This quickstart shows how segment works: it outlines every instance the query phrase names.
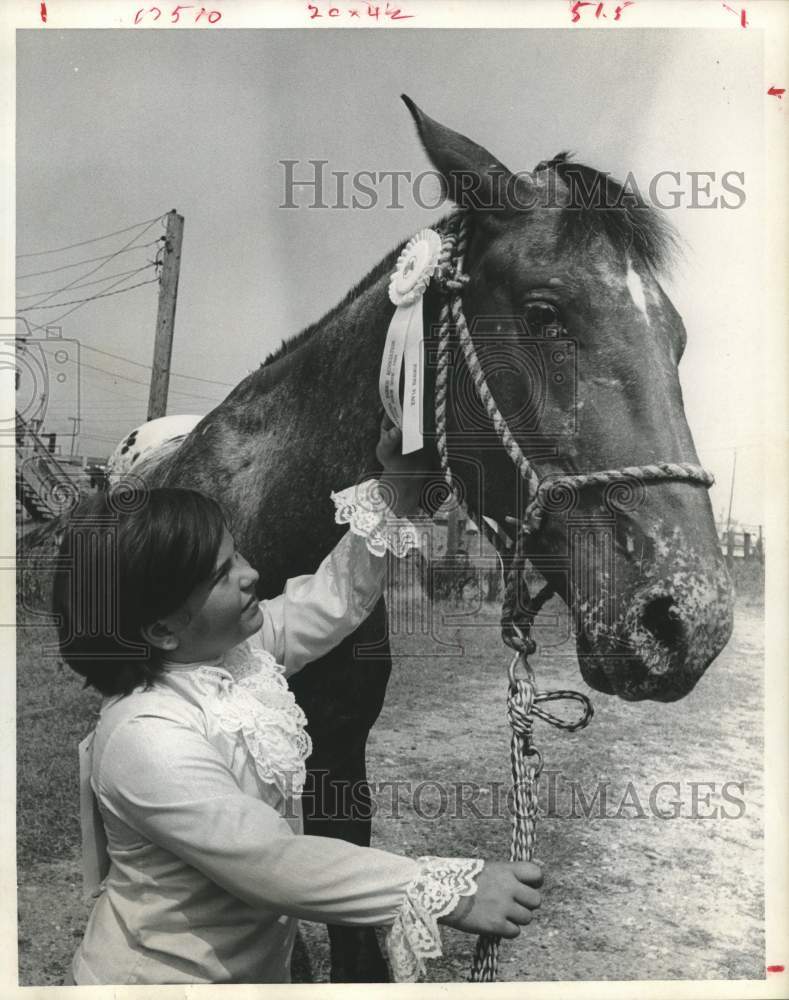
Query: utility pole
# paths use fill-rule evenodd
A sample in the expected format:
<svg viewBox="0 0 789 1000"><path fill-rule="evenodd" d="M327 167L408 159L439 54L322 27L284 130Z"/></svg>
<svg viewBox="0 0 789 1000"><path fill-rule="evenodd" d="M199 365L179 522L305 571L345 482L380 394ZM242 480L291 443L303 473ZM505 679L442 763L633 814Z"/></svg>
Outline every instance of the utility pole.
<svg viewBox="0 0 789 1000"><path fill-rule="evenodd" d="M151 420L166 415L171 358L181 254L184 219L173 210L168 213L159 293L157 321L147 419Z"/></svg>
<svg viewBox="0 0 789 1000"><path fill-rule="evenodd" d="M75 455L76 442L79 431L80 417L74 417L72 416L68 418L73 424L72 436L70 454L71 458Z"/></svg>
<svg viewBox="0 0 789 1000"><path fill-rule="evenodd" d="M729 502L727 522L727 534L730 529L731 524L732 508L733 497L735 480L736 464L737 453L735 448L734 452L733 465L731 479L730 499Z"/></svg>

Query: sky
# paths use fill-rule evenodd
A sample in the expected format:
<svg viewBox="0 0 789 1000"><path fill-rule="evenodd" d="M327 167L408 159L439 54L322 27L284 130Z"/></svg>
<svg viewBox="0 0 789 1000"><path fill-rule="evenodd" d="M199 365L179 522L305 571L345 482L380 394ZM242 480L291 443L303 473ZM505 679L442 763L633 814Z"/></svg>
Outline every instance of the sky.
<svg viewBox="0 0 789 1000"><path fill-rule="evenodd" d="M16 204L17 314L44 328L81 299L109 289L97 279L150 265L156 246L119 253L116 260L87 262L163 235L159 217L174 208L185 218L168 413L205 413L275 347L326 312L386 253L448 209L419 206L404 192L401 208L387 207L386 186L371 209L305 207L285 208L285 160L296 160L296 176L309 176L311 158L328 161L325 171L428 170L410 118L398 95L405 91L432 117L480 142L512 169L528 169L561 150L621 178L630 170L644 188L660 170L680 172L681 206L666 212L684 242L684 257L664 286L685 321L690 341L680 368L686 411L700 459L718 478L711 496L716 517L727 512L735 449L734 517L747 524L763 523L762 405L766 372L763 346L764 98L760 32L642 29L575 33L567 30L231 31L48 30L17 33ZM155 283L81 305L58 321L70 360L79 356L79 383L65 361L66 380L51 385L45 429L70 434L79 384L79 454L106 456L125 433L145 419L157 304ZM722 175L737 171L745 198L737 209L689 207L692 171L713 172L712 194L722 195ZM119 279L119 289L154 277L150 266ZM128 232L59 253L45 252L128 228ZM54 308L22 312L55 290ZM424 186L424 201L435 203L435 192ZM332 201L337 187L329 182L325 200Z"/></svg>

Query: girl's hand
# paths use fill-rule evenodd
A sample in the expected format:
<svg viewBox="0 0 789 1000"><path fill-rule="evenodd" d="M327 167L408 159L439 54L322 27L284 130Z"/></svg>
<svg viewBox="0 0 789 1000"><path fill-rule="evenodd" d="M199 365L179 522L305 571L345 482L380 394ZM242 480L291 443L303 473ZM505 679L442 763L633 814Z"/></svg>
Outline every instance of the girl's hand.
<svg viewBox="0 0 789 1000"><path fill-rule="evenodd" d="M531 862L486 862L477 879L477 891L475 895L461 898L457 908L439 921L467 933L497 935L506 938L516 938L520 933L520 926L527 924L532 920L532 911L540 906L541 896L536 887L542 885L543 877L539 866Z"/></svg>
<svg viewBox="0 0 789 1000"><path fill-rule="evenodd" d="M417 511L424 486L430 474L423 449L405 456L402 453L402 434L386 413L382 419L379 440L376 450L376 456L384 469L379 480L393 500L388 504L398 516L407 516Z"/></svg>

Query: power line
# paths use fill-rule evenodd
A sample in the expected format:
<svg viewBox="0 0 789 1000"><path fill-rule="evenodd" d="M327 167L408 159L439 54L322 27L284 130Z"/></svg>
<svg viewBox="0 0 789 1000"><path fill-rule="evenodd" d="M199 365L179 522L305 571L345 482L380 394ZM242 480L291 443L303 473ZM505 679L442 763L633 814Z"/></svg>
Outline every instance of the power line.
<svg viewBox="0 0 789 1000"><path fill-rule="evenodd" d="M118 360L121 360L148 371L152 371L152 366L134 360L127 357L90 346L86 344L80 344L80 348L105 356ZM234 388L237 383L227 383L222 381L195 376L173 371L169 375L185 379L212 384L230 388ZM51 341L53 347L56 346L56 341Z"/></svg>
<svg viewBox="0 0 789 1000"><path fill-rule="evenodd" d="M125 381L143 386L148 388L147 383L136 380L117 372L111 372L105 369L91 365L89 363L82 361L79 366L107 375L108 375L114 378L119 378Z"/></svg>
<svg viewBox="0 0 789 1000"><path fill-rule="evenodd" d="M93 296L78 300L72 300L67 302L53 303L49 305L37 305L17 310L18 313L22 313L35 310L57 308L64 306L75 305L81 305L89 302L123 293L159 281L158 277L123 288L112 291L97 294ZM156 266L152 264L139 269L143 270L150 266Z"/></svg>
<svg viewBox="0 0 789 1000"><path fill-rule="evenodd" d="M97 261L108 260L122 253L145 248L152 246L159 242L161 237L148 243L128 247L111 254L100 257L86 259L70 264L55 268L37 272L33 272L23 275L17 275L17 280L53 273L75 267L81 264L93 263ZM83 275L79 277L84 277L87 275Z"/></svg>
<svg viewBox="0 0 789 1000"><path fill-rule="evenodd" d="M137 273L144 268L137 268L122 272L118 272L87 282L74 283L51 290L41 290L34 292L15 295L17 300L31 298L35 298L39 296L58 293L66 290L69 288L80 288L98 284L119 277L132 275ZM143 267L156 266L152 263Z"/></svg>
<svg viewBox="0 0 789 1000"><path fill-rule="evenodd" d="M107 436L92 434L88 432L84 432L80 431L80 437L84 437L93 440L97 440L110 443L118 444L121 442L113 438L107 437Z"/></svg>
<svg viewBox="0 0 789 1000"><path fill-rule="evenodd" d="M124 410L140 409L144 401L140 398L122 394L115 386L110 387L102 386L92 380L94 376L90 375L90 381L80 399L79 404L82 411L99 412L111 412L115 409ZM49 401L46 407L47 414L53 413L60 414L68 411L73 413L77 401L71 402L62 402L58 400L53 403ZM98 396L97 392L108 392L112 398Z"/></svg>
<svg viewBox="0 0 789 1000"><path fill-rule="evenodd" d="M97 379L90 371L84 372L85 377L89 379L92 385L96 388L102 391L107 392L117 393L117 387L108 387L104 381ZM137 402L137 397L128 396L118 393L121 397ZM85 366L84 363L80 365L80 375L83 375L82 370Z"/></svg>
<svg viewBox="0 0 789 1000"><path fill-rule="evenodd" d="M170 388L169 392L183 396L189 399L195 399L208 402L215 406L222 402L224 397L219 398L213 397L207 397L193 392L174 388Z"/></svg>
<svg viewBox="0 0 789 1000"><path fill-rule="evenodd" d="M131 383L137 384L148 388L147 383L136 380L116 372L111 372L105 369L95 366L93 366L83 361L80 366L115 378L119 378Z"/></svg>
<svg viewBox="0 0 789 1000"><path fill-rule="evenodd" d="M195 376L188 375L177 372L171 370L169 375L181 378L230 388L235 388L237 383L226 383L221 381Z"/></svg>
<svg viewBox="0 0 789 1000"><path fill-rule="evenodd" d="M79 276L63 287L67 289L74 286L78 281L91 275L106 266L114 257L130 248L154 223L152 222L144 229L141 232L137 233L118 250L116 251L105 260L89 271ZM41 305L48 301L55 296L58 292L51 292L39 302L35 302L31 308Z"/></svg>
<svg viewBox="0 0 789 1000"><path fill-rule="evenodd" d="M130 396L124 396L114 387L104 390L112 394L112 399L97 396L96 391L104 388L95 383L91 382L86 393L84 393L79 401L80 408L84 411L91 410L111 412L114 408L131 410L140 406L143 400ZM74 401L47 403L46 410L47 414L52 413L61 414L67 412L73 413L77 402Z"/></svg>
<svg viewBox="0 0 789 1000"><path fill-rule="evenodd" d="M236 383L227 383L222 381L184 374L170 370L170 375L190 380L208 383L230 388L234 388ZM86 345L82 345L89 350L118 360L122 360L147 370L152 370L152 366L144 364L122 356Z"/></svg>
<svg viewBox="0 0 789 1000"><path fill-rule="evenodd" d="M56 253L83 246L109 238L153 223L164 217L161 215L155 218L100 236L66 246L42 251L16 255L17 260L21 259L41 256Z"/></svg>
<svg viewBox="0 0 789 1000"><path fill-rule="evenodd" d="M145 401L140 397L135 397L119 392L116 386L110 387L94 379L90 373L85 373L90 380L91 388L91 392L96 391L111 393L113 397L113 400L104 399L94 400L90 400L89 406L105 406L110 410L118 399L125 400L128 404L143 408L144 410ZM83 398L82 406L86 406L86 402Z"/></svg>
<svg viewBox="0 0 789 1000"><path fill-rule="evenodd" d="M111 392L123 398L139 405L144 408L145 404L143 400L121 393L115 387L111 388L93 379L91 375L86 372L86 377L90 378L94 387L102 391ZM121 378L131 383L147 387L147 383L132 379L126 376L96 366L92 366L83 361L80 365L80 369L85 368L115 378ZM205 400L217 405L222 399L209 398L179 389L171 389L173 393L180 394L190 398ZM53 341L53 345L57 342Z"/></svg>
<svg viewBox="0 0 789 1000"><path fill-rule="evenodd" d="M79 365L114 378L119 378L131 383L141 385L148 388L148 383L142 382L117 372L111 372L105 369L91 365L83 361ZM215 405L222 400L203 396L198 394L178 389L172 389L171 392L192 398L204 400L212 403Z"/></svg>
<svg viewBox="0 0 789 1000"><path fill-rule="evenodd" d="M74 312L81 308L87 303L96 298L105 297L107 293L102 294L83 300L72 308L52 319L48 320L46 324L34 324L32 330L42 330L57 323ZM108 287L111 289L120 283L124 279L120 279ZM159 279L151 279L150 281L139 284L150 284ZM28 307L29 310L37 307Z"/></svg>
<svg viewBox="0 0 789 1000"><path fill-rule="evenodd" d="M96 267L79 275L65 285L39 294L42 298L30 293L20 297L37 300L17 311L24 313L45 309L58 309L71 306L66 312L46 321L46 326L51 327L90 302L124 293L155 282L163 283L161 276L118 288L121 282L151 266L160 268L162 253L170 248L172 220L184 221L172 211L167 217L167 234L157 240L141 245L136 242L156 223L165 221L163 216L97 237L59 248L19 255L18 259L34 257L61 252L133 231L133 235L122 247L110 254L80 261L39 272L31 272L19 278L29 278L37 275L57 272L77 266L98 262ZM92 282L84 280L121 254L136 249L144 249L157 243L161 244L155 260L137 269L110 275ZM70 288L83 288L91 285L102 284L117 276L115 282L96 294L73 300L50 302L59 294ZM88 349L139 367L152 373L151 394L163 369L157 366L156 356L153 366L145 365L132 359L85 345ZM131 384L147 387L146 383L125 375L82 362L84 368L112 378L114 382L121 379ZM168 351L166 374L197 382L231 388L231 384L208 378L170 372ZM173 389L173 393L191 400L203 400L215 406L219 401L214 397L208 397L194 391ZM164 262L164 280L168 275L168 258ZM33 330L44 330L45 324L33 325ZM180 253L180 234L176 241ZM153 404L149 402L149 414ZM157 345L159 335L157 327Z"/></svg>
<svg viewBox="0 0 789 1000"><path fill-rule="evenodd" d="M108 419L94 421L83 415L79 418L87 434L87 428L97 428L99 433L115 437L116 442L121 442L130 429L142 426L143 422L139 417L128 415L121 415L112 422ZM55 424L62 425L68 417L64 416L53 421L45 420L48 428ZM120 428L115 436L109 433L115 425Z"/></svg>

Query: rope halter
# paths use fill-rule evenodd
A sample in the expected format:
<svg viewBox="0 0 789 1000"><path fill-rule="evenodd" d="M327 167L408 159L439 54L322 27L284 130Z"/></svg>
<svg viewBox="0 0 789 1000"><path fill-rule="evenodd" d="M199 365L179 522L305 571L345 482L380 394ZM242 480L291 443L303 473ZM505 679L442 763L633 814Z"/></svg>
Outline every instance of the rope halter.
<svg viewBox="0 0 789 1000"><path fill-rule="evenodd" d="M531 599L524 578L528 542L541 531L546 513L546 496L558 489L577 491L591 486L607 488L623 483L688 482L710 487L715 477L699 465L688 463L658 463L570 475L550 475L541 479L515 439L488 386L463 313L462 293L470 278L463 270L469 235L469 214L459 210L451 217L443 234L436 279L445 296L440 312L434 401L436 441L442 472L451 494L460 502L449 462L447 443L447 410L450 344L454 330L474 386L501 443L526 486L527 503L521 517L508 519L517 525L514 552L503 553L499 538L482 524L507 568L501 623L503 640L514 652L508 672L507 718L511 729L511 760L514 800L511 861L533 859L538 809L538 779L543 766L540 752L532 745L532 729L535 716L555 727L571 732L588 725L594 710L585 694L569 690L539 692L528 657L537 650L530 633L535 617L554 592L548 583ZM499 937L484 935L477 939L470 981L494 981L497 975ZM575 721L567 721L541 707L547 703L570 700L580 703L582 711Z"/></svg>
<svg viewBox="0 0 789 1000"><path fill-rule="evenodd" d="M453 496L459 499L449 461L447 443L447 410L450 346L454 330L474 386L500 441L526 486L527 503L521 517L508 519L517 525L514 554L503 553L496 535L489 536L499 553L510 565L502 618L503 641L510 647L527 655L536 650L529 635L534 618L542 606L554 594L550 588L544 588L534 599L530 599L521 579L528 541L541 531L546 512L546 498L558 489L573 492L590 487L602 487L609 490L620 483L632 487L634 482L644 485L671 481L697 483L709 488L715 480L712 474L698 465L690 463L655 463L578 474L550 475L541 479L515 439L490 390L467 325L462 306L462 291L470 279L463 269L468 240L469 215L461 210L452 216L442 237L442 246L437 271L437 283L446 295L440 311L434 400L435 407L436 442L443 476ZM526 601L521 600L521 591L526 592Z"/></svg>

